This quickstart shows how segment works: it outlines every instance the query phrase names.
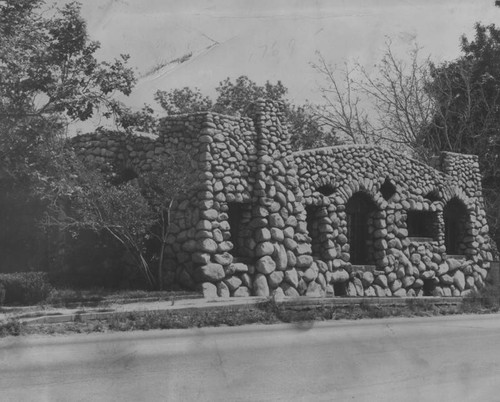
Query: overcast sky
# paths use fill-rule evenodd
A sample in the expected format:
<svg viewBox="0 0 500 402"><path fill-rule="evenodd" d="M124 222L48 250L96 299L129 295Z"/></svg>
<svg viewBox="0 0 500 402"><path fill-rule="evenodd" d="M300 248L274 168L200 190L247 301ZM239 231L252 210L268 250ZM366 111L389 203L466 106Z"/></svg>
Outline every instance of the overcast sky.
<svg viewBox="0 0 500 402"><path fill-rule="evenodd" d="M450 60L459 55L459 37L465 33L471 36L475 21L500 24L500 8L494 6L494 0L344 0L186 0L81 0L90 35L102 44L101 57L108 58L121 53L128 53L141 79L136 90L126 102L139 108L144 102L152 103L153 93L158 89L169 89L186 86L196 86L211 95L219 82L229 76L234 77L245 74L258 83L280 80L289 88L289 96L299 104L306 100L319 101L317 86L321 82L309 63L316 61L316 50L333 64L342 64L344 60L356 59L369 68L379 59L387 37L391 38L394 47L402 56L415 42L436 61ZM193 54L187 62L155 69L187 54Z"/></svg>

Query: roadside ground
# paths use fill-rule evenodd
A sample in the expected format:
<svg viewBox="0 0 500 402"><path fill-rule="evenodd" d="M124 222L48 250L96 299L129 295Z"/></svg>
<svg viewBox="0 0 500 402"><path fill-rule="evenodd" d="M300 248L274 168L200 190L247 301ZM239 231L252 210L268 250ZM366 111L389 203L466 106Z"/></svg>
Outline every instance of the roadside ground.
<svg viewBox="0 0 500 402"><path fill-rule="evenodd" d="M90 293L79 299L63 298L53 298L48 302L34 306L0 307L0 336L38 334L61 334L79 332L99 332L219 326L235 326L254 323L263 323L268 324L297 322L306 327L308 322L327 320L396 317L426 316L471 313L485 313L498 312L500 303L496 291L487 299L484 294L478 294L473 297L417 297L413 298L379 297L368 298L348 297L304 297L294 298L250 297L205 299L199 293L176 292L133 293L98 296Z"/></svg>
<svg viewBox="0 0 500 402"><path fill-rule="evenodd" d="M31 324L47 324L78 321L103 320L122 315L158 312L180 312L184 313L220 310L227 312L255 307L270 304L276 308L294 311L311 311L328 308L333 309L337 308L370 307L374 309L388 309L396 307L408 307L458 309L463 303L463 299L456 297L439 298L435 297L403 298L364 298L330 297L319 298L309 297L275 299L263 297L222 298L212 299L206 299L192 295L196 297L182 298L171 297L167 299L155 300L148 298L128 299L87 303L83 302L69 307L64 306L42 305L23 307L4 307L0 309L0 321L18 320L22 323Z"/></svg>

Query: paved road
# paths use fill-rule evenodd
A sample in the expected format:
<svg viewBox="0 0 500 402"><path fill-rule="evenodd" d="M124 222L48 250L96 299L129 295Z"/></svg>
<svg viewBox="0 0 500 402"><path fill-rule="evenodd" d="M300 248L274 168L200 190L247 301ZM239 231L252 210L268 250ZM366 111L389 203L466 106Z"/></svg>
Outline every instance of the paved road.
<svg viewBox="0 0 500 402"><path fill-rule="evenodd" d="M392 319L315 323L312 328L283 325L140 332L52 337L7 338L0 341L0 401L11 401L291 401L500 401L500 315Z"/></svg>

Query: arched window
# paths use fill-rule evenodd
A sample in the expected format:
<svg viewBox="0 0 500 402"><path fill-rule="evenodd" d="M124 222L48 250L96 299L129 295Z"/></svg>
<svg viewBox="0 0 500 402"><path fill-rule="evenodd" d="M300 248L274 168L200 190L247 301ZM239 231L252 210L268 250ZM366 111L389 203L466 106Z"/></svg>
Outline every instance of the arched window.
<svg viewBox="0 0 500 402"><path fill-rule="evenodd" d="M452 255L461 255L465 254L466 247L465 246L464 241L467 231L466 225L468 220L468 216L467 209L463 202L455 198L454 198L445 205L443 212L445 227L445 245L447 254Z"/></svg>
<svg viewBox="0 0 500 402"><path fill-rule="evenodd" d="M350 247L350 259L352 264L357 265L368 265L374 263L373 252L373 247L370 247L369 242L372 238L369 234L369 221L373 219L373 215L376 210L376 206L369 196L363 193L359 192L353 195L346 204L346 209L348 232L348 239Z"/></svg>

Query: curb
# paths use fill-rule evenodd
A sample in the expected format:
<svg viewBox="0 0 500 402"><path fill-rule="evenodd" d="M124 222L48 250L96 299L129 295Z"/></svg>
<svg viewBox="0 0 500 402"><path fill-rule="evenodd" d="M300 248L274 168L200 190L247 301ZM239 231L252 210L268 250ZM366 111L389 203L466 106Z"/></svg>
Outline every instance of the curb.
<svg viewBox="0 0 500 402"><path fill-rule="evenodd" d="M106 298L95 300L72 301L61 304L62 308L94 307L99 305L120 304L130 304L140 302L156 302L169 301L176 300L174 301L187 300L194 300L203 299L203 294L186 293L186 294L175 295L171 296L156 296L146 297L128 298L106 299ZM55 305L57 306L57 302Z"/></svg>
<svg viewBox="0 0 500 402"><path fill-rule="evenodd" d="M21 322L27 324L52 324L68 322L84 322L102 319L107 319L132 314L141 314L166 312L167 311L188 313L196 311L208 311L216 309L223 309L228 311L232 311L250 308L260 303L264 303L273 299L261 297L253 297L230 304L226 303L232 299L206 301L206 304L197 306L173 306L169 308L115 311L99 312L85 312L69 314L51 315L29 318L20 319ZM462 303L464 298L458 297L430 297L393 298L389 297L358 298L360 297L344 298L322 298L304 297L279 300L273 300L279 306L284 306L293 310L305 310L323 307L349 307L363 305L368 305L378 307L387 307L406 306L414 302L419 304L439 306L459 307Z"/></svg>

